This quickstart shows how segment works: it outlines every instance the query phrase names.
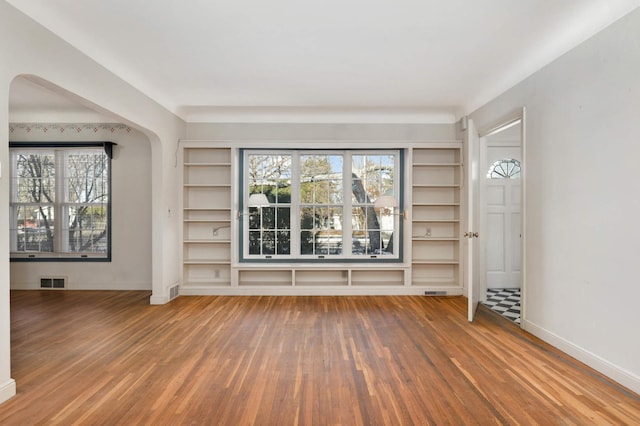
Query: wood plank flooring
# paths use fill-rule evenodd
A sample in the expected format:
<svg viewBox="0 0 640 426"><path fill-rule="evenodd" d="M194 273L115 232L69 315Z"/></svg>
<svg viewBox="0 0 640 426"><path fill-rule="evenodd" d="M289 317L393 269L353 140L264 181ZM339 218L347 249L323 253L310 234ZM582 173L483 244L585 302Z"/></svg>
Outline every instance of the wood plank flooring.
<svg viewBox="0 0 640 426"><path fill-rule="evenodd" d="M554 349L481 306L475 324L466 322L466 299L427 297L182 297L164 306L149 306L149 292L49 291L12 291L11 296L12 344L12 376L18 383L18 395L0 406L0 425L54 424L155 425L365 425L438 424L473 425L640 424L640 397Z"/></svg>

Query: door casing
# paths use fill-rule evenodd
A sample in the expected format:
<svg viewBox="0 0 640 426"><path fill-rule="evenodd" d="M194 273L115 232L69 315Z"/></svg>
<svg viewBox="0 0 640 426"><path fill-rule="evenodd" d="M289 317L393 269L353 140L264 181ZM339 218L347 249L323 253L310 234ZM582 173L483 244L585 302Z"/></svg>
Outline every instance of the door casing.
<svg viewBox="0 0 640 426"><path fill-rule="evenodd" d="M526 274L526 174L526 109L522 107L505 116L488 126L477 129L472 119L468 119L465 142L468 144L474 140L481 146L484 138L518 122L520 123L521 185L520 190L520 236L521 273L520 278L521 300L521 328L526 328L526 305L527 297ZM486 261L486 254L472 243L466 245L465 256L465 273L464 282L469 300L468 309L468 321L473 321L478 302L478 294L483 294L486 299L486 282L480 293L480 279L481 273L479 265ZM480 220L481 216L479 206L483 204L482 191L478 188L478 202L474 207L473 197L468 195L467 200L468 205L466 211L467 216L466 225L467 231L474 232L478 232L479 238L483 238L480 228ZM475 176L476 182L479 177L480 150L474 150L467 146L465 151L470 155L465 158L466 164L465 171L473 175L464 180L468 186ZM478 230L474 231L470 229L475 223ZM469 186L466 191L474 191ZM471 166L475 163L476 167Z"/></svg>

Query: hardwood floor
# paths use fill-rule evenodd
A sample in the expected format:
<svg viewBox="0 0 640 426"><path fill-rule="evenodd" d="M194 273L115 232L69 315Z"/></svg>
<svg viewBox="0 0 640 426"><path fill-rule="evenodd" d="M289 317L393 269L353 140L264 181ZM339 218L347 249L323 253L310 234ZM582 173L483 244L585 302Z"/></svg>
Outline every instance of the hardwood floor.
<svg viewBox="0 0 640 426"><path fill-rule="evenodd" d="M481 306L475 324L466 323L466 298L408 297L181 297L164 306L149 306L149 292L12 291L11 296L12 341L12 376L18 383L18 395L0 406L0 425L51 424L155 424L289 425L430 424L543 424L640 424L640 397L554 349Z"/></svg>

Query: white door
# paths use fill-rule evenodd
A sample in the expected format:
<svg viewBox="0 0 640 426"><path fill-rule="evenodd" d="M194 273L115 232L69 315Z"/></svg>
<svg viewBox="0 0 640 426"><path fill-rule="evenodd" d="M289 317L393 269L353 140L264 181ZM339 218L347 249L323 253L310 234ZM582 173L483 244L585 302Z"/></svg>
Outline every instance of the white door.
<svg viewBox="0 0 640 426"><path fill-rule="evenodd" d="M477 212L479 211L479 137L473 120L469 119L467 123L467 131L465 139L464 164L465 181L467 200L466 220L465 221L466 228L464 235L463 241L467 248L463 250L464 256L463 262L464 268L464 285L467 290L468 302L468 320L473 321L480 298L480 294L478 251L478 242L479 216Z"/></svg>
<svg viewBox="0 0 640 426"><path fill-rule="evenodd" d="M480 300L486 300L486 289L493 287L514 288L521 287L521 327L525 326L526 320L526 237L524 232L526 219L526 184L525 155L526 151L525 128L525 108L515 112L509 117L504 117L503 125L484 131L480 139L479 202L480 211L474 210L480 221L480 244L473 254L479 258L478 268L473 271L478 277L480 293ZM510 159L519 160L521 169L518 177L513 174L515 170L505 163L502 173L508 175L510 179L488 179L487 175L491 165L501 159ZM493 281L490 286L487 281L489 277Z"/></svg>
<svg viewBox="0 0 640 426"><path fill-rule="evenodd" d="M486 217L484 230L486 246L486 288L520 288L520 263L521 259L520 246L520 226L521 222L520 215L520 147L499 145L489 142L487 150L488 169L485 173L485 186L486 190L484 198ZM492 173L496 168L498 173Z"/></svg>

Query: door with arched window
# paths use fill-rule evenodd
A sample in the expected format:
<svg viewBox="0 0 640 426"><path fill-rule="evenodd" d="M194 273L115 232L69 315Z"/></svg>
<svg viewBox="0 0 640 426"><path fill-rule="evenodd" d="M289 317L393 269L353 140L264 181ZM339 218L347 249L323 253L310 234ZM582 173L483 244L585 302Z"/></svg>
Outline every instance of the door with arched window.
<svg viewBox="0 0 640 426"><path fill-rule="evenodd" d="M487 145L487 162L489 166L485 173L486 187L486 287L489 289L520 288L521 257L520 250L520 228L521 224L520 215L521 192L520 183L521 169L519 157L520 153L520 147L491 144Z"/></svg>

